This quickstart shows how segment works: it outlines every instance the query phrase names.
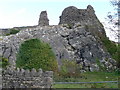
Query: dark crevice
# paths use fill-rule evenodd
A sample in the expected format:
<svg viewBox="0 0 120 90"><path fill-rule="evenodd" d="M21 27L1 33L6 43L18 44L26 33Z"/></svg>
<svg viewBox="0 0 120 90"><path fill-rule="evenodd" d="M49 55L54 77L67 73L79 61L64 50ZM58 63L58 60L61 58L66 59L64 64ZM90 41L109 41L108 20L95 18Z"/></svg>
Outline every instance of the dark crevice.
<svg viewBox="0 0 120 90"><path fill-rule="evenodd" d="M68 45L70 45L70 46L74 52L75 49L76 50L70 43L68 36L66 39L68 41Z"/></svg>
<svg viewBox="0 0 120 90"><path fill-rule="evenodd" d="M16 51L18 51L14 43L12 43Z"/></svg>
<svg viewBox="0 0 120 90"><path fill-rule="evenodd" d="M68 43L71 47L73 51L76 50L70 43L69 41Z"/></svg>
<svg viewBox="0 0 120 90"><path fill-rule="evenodd" d="M66 38L70 35L61 35L60 33L61 37Z"/></svg>
<svg viewBox="0 0 120 90"><path fill-rule="evenodd" d="M77 60L76 63L78 64L84 61L83 52L85 51L83 49L81 50L76 50L78 51L74 54L75 56L75 58L79 58L81 60ZM66 36L60 35L67 40L69 46L70 46L73 52L74 50L75 52L76 48L72 46L70 42L70 38L69 35ZM80 52L80 54L77 53ZM74 32L75 34L75 31Z"/></svg>
<svg viewBox="0 0 120 90"><path fill-rule="evenodd" d="M89 44L85 45L88 46L89 51L91 51L91 45Z"/></svg>
<svg viewBox="0 0 120 90"><path fill-rule="evenodd" d="M6 50L6 46L4 44L4 48L2 45L2 52L3 50L2 56L2 58Z"/></svg>
<svg viewBox="0 0 120 90"><path fill-rule="evenodd" d="M68 51L72 51L75 52L76 48L72 46L70 42L69 35L63 36L62 34L61 37L65 38L67 40L67 44L70 46L71 50L67 49L67 46L65 44L64 46ZM73 59L74 57L74 59L77 58L75 54L74 55Z"/></svg>
<svg viewBox="0 0 120 90"><path fill-rule="evenodd" d="M8 61L9 59L12 55L12 48L10 48L11 50L10 51L10 55L8 57Z"/></svg>
<svg viewBox="0 0 120 90"><path fill-rule="evenodd" d="M71 45L70 46L74 52L75 48L70 44L69 39L69 37L68 39L69 35L63 36L65 35L61 35L61 37L65 38L67 40L68 44L69 45ZM65 45L65 47L66 47L66 46Z"/></svg>

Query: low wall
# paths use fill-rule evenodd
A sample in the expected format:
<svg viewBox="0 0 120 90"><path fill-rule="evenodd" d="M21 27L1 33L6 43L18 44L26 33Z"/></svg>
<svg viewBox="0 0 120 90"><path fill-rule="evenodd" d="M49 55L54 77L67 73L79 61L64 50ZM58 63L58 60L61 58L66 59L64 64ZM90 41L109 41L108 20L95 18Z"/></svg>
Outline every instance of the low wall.
<svg viewBox="0 0 120 90"><path fill-rule="evenodd" d="M19 68L12 70L14 69L7 68L9 69L4 70L2 74L2 88L51 88L52 83L53 81L52 76L53 78L53 73L54 72L50 71L43 72L42 69L40 69L37 71L34 69L30 70L32 71L28 70L20 69Z"/></svg>

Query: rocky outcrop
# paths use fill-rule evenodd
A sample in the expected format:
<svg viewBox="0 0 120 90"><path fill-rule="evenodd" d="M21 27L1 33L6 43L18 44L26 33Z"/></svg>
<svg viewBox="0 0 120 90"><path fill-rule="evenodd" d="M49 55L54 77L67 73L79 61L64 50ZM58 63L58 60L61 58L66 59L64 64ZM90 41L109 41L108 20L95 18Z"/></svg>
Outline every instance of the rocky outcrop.
<svg viewBox="0 0 120 90"><path fill-rule="evenodd" d="M54 72L50 71L43 72L42 69L40 69L37 71L34 69L33 68L30 72L30 70L26 70L17 68L18 69L7 68L2 74L2 86L3 90L5 88L10 88L8 89L13 88L18 88L16 89L21 88L30 88L28 89L35 88L51 88L53 81L53 73Z"/></svg>
<svg viewBox="0 0 120 90"><path fill-rule="evenodd" d="M94 8L90 5L89 6L88 4L87 9L79 9L73 6L70 6L64 9L61 16L60 15L60 20L59 24L67 24L73 27L75 23L80 23L78 24L83 25L96 26L98 28L103 28L102 24L100 22L95 14ZM96 28L97 35L98 32L105 36L106 36L104 29L101 29L101 31L98 31Z"/></svg>
<svg viewBox="0 0 120 90"><path fill-rule="evenodd" d="M34 28L28 29L21 31L15 35L12 35L4 37L0 44L0 45L2 48L2 53L3 57L8 58L10 63L13 64L15 64L16 58L16 54L18 53L20 45L25 41L31 39L36 38L41 39L41 40L50 44L55 54L58 61L58 64L61 65L61 60L65 59L72 60L76 60L76 62L82 66L81 70L83 70L88 71L86 70L94 71L99 70L100 67L99 66L97 62L98 59L100 64L105 68L109 70L111 70L115 69L116 65L116 63L111 57L108 52L107 52L102 48L104 47L99 39L100 38L96 36L86 29L85 26L80 26L76 24L73 29L69 29L68 26L68 25L63 24L65 25L47 26L43 27L39 26L37 26Z"/></svg>
<svg viewBox="0 0 120 90"><path fill-rule="evenodd" d="M60 20L59 24L74 24L80 22L82 24L88 24L86 25L91 24L95 24L97 22L98 24L98 20L96 20L97 18L95 14L95 12L92 6L90 5L88 5L87 9L79 9L73 6L70 6L64 9L61 16L60 15Z"/></svg>
<svg viewBox="0 0 120 90"><path fill-rule="evenodd" d="M8 29L0 29L0 36L6 35L10 33L10 30Z"/></svg>
<svg viewBox="0 0 120 90"><path fill-rule="evenodd" d="M40 16L39 20L38 25L42 26L46 26L49 25L49 20L47 16L47 12L46 11L42 11L40 15Z"/></svg>

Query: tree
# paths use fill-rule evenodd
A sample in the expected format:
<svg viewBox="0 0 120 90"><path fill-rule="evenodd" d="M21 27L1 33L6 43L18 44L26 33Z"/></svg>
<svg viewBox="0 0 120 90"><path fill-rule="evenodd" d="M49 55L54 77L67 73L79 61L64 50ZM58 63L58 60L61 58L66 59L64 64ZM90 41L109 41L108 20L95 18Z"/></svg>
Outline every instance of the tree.
<svg viewBox="0 0 120 90"><path fill-rule="evenodd" d="M108 12L107 18L106 19L108 20L109 28L116 38L118 43L117 46L117 52L113 53L114 55L114 59L115 57L117 61L117 65L120 72L120 54L119 56L120 50L120 29L119 31L120 25L120 0L110 0L110 2L114 9L114 12Z"/></svg>
<svg viewBox="0 0 120 90"><path fill-rule="evenodd" d="M114 35L114 38L117 39L117 42L120 42L120 29L119 31L120 25L119 27L120 23L120 0L110 0L110 2L114 9L114 11L112 11L108 12L108 14L106 20L107 20L109 25L108 29L112 30L111 31L111 33L114 33L111 35Z"/></svg>

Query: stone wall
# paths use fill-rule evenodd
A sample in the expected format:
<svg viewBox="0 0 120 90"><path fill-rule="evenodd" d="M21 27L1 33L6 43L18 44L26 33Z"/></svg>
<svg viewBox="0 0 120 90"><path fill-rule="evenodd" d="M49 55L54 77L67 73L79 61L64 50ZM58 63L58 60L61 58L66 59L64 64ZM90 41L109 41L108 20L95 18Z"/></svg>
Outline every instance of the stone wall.
<svg viewBox="0 0 120 90"><path fill-rule="evenodd" d="M9 68L5 70L4 71L2 74L3 75L2 78L2 87L5 88L51 88L51 86L53 81L52 77L53 79L53 72L51 71L47 71L43 72L42 69L40 69L37 71L34 69L33 68L30 72L30 70L26 70L17 68L16 70L14 69Z"/></svg>

